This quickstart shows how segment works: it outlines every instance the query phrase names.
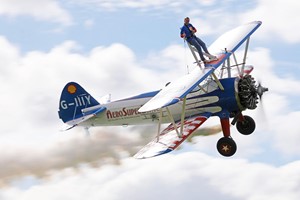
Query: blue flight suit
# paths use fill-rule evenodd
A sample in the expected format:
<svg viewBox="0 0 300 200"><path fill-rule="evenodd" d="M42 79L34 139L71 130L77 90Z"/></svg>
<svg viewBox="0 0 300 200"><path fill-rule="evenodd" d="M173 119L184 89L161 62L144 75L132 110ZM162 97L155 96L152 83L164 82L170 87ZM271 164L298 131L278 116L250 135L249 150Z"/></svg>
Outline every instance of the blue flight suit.
<svg viewBox="0 0 300 200"><path fill-rule="evenodd" d="M206 52L208 55L209 53L207 49L206 45L200 38L196 37L196 35L189 29L192 28L195 32L197 31L195 27L191 24L190 23L187 25L184 24L181 30L180 34L183 39L185 33L185 35L187 42L188 42L196 48L202 61L206 60L205 59L203 55L201 47L203 48L204 52Z"/></svg>

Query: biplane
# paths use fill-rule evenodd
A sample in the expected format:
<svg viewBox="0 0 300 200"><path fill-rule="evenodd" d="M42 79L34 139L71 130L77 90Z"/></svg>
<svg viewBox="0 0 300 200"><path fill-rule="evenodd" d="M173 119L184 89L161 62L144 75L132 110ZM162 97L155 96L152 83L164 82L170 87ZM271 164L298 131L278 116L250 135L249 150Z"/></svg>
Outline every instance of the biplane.
<svg viewBox="0 0 300 200"><path fill-rule="evenodd" d="M111 101L110 96L100 103L89 94L85 89L75 82L70 82L65 85L61 94L58 113L61 120L68 126L65 131L77 126L88 128L96 126L116 126L150 124L157 124L158 128L156 137L133 156L136 158L148 158L161 155L170 152L174 150L208 119L213 116L219 117L222 129L223 135L217 143L217 149L220 154L227 157L235 154L237 146L230 133L230 124L235 125L240 134L249 135L255 130L255 121L249 116L242 114L247 109L257 109L258 100L268 89L257 83L250 74L253 69L252 65L246 65L246 61L249 45L250 37L260 26L263 22L255 21L250 23L239 26L223 34L213 43L208 48L211 53L218 58L208 63L200 63L197 58L195 52L197 51L193 46L189 45L189 47L196 60L196 66L191 72L169 83L159 90L145 93L119 100ZM244 52L242 61L238 62L234 52L244 44ZM170 124L162 130L162 124Z"/></svg>

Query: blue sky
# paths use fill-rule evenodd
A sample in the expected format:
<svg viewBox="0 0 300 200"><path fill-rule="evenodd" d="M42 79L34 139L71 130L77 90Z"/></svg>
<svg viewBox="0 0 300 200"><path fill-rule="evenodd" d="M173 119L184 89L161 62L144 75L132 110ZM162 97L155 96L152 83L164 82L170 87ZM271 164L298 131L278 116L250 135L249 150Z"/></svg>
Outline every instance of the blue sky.
<svg viewBox="0 0 300 200"><path fill-rule="evenodd" d="M300 173L300 148L298 144L300 139L299 111L300 85L299 75L300 31L296 28L300 19L300 3L293 0L281 1L267 0L242 2L235 0L218 1L214 0L173 1L169 0L123 0L115 1L93 0L29 0L25 1L11 0L1 0L0 5L0 89L1 95L0 160L0 199L83 199L88 192L90 199L99 199L99 195L108 199L149 199L174 193L173 199L221 198L226 199L299 199ZM178 34L185 16L191 17L191 23L199 29L197 34L209 45L225 31L252 20L260 20L264 23L253 36L247 62L254 65L253 75L271 90L264 97L265 118L258 110L245 112L256 120L257 128L254 134L248 137L242 136L232 127L232 134L238 146L238 151L234 157L227 159L219 156L214 146L222 134L205 137L196 137L193 144L185 143L182 149L164 157L141 161L134 160L129 156L153 138L157 127L114 127L96 128L91 130L91 138L85 138L83 129L78 128L62 134L59 130L62 124L57 115L59 95L66 82L75 81L85 87L96 99L110 93L116 99L158 89L168 82L179 77L187 72L187 66L192 67L193 59ZM211 119L206 122L207 127L218 124L218 119ZM136 188L134 192L128 188Z"/></svg>

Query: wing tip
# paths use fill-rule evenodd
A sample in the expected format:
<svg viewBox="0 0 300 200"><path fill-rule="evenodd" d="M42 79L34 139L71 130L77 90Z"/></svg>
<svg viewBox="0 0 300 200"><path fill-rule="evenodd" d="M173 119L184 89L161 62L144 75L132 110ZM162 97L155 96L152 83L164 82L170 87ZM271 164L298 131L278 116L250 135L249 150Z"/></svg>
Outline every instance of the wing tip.
<svg viewBox="0 0 300 200"><path fill-rule="evenodd" d="M263 22L260 20L253 20L255 21L248 22L249 25L250 24L261 24ZM247 23L246 23L246 24L247 24Z"/></svg>
<svg viewBox="0 0 300 200"><path fill-rule="evenodd" d="M138 112L143 113L151 111L158 109L159 109L175 104L179 102L180 100L180 98L175 98L173 99L169 102L162 106L156 107L152 107L147 105L147 103L145 104L140 108L139 108Z"/></svg>
<svg viewBox="0 0 300 200"><path fill-rule="evenodd" d="M147 107L142 106L138 111L140 113L144 113L150 111Z"/></svg>
<svg viewBox="0 0 300 200"><path fill-rule="evenodd" d="M166 154L174 150L169 148L168 149L161 151L148 155L144 153L139 153L139 152L133 156L135 159L144 159L156 157L161 155Z"/></svg>

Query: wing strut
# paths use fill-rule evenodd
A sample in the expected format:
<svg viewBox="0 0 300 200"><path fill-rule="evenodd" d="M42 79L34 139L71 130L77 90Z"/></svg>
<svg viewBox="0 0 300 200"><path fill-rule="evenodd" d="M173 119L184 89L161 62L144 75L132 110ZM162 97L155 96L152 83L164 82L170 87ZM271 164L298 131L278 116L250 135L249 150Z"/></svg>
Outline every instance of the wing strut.
<svg viewBox="0 0 300 200"><path fill-rule="evenodd" d="M205 93L208 93L207 89L206 91L205 88L204 89L199 83L198 87Z"/></svg>
<svg viewBox="0 0 300 200"><path fill-rule="evenodd" d="M178 130L178 128L172 115L168 107L166 107L166 108L168 115L169 118L179 138L183 137L182 136L182 132L181 134Z"/></svg>
<svg viewBox="0 0 300 200"><path fill-rule="evenodd" d="M244 69L246 62L248 50L250 39L250 35L246 42L245 48L243 61L242 70L241 69L242 77L244 73Z"/></svg>
<svg viewBox="0 0 300 200"><path fill-rule="evenodd" d="M157 138L157 142L159 142L160 129L161 127L162 118L163 114L162 116L162 109L164 108L161 108L159 112L159 120L158 127Z"/></svg>
<svg viewBox="0 0 300 200"><path fill-rule="evenodd" d="M222 79L224 74L224 70L226 66L225 67L225 62L223 62L221 70L221 73L220 78Z"/></svg>
<svg viewBox="0 0 300 200"><path fill-rule="evenodd" d="M227 62L227 69L228 77L231 78L231 70L230 61L230 57L228 57ZM225 48L226 52L227 52L227 51Z"/></svg>
<svg viewBox="0 0 300 200"><path fill-rule="evenodd" d="M181 116L180 131L178 131L178 126L177 126L173 117L168 107L166 107L166 108L168 115L169 118L179 138L182 138L183 134L184 125L185 117L186 100L186 96L183 98L183 102ZM158 130L157 137L157 142L159 142L159 138L161 125L162 117L162 110L163 108L160 109L159 118Z"/></svg>
<svg viewBox="0 0 300 200"><path fill-rule="evenodd" d="M224 91L224 87L223 86L217 77L214 72L210 75L214 78L214 79L221 90Z"/></svg>

